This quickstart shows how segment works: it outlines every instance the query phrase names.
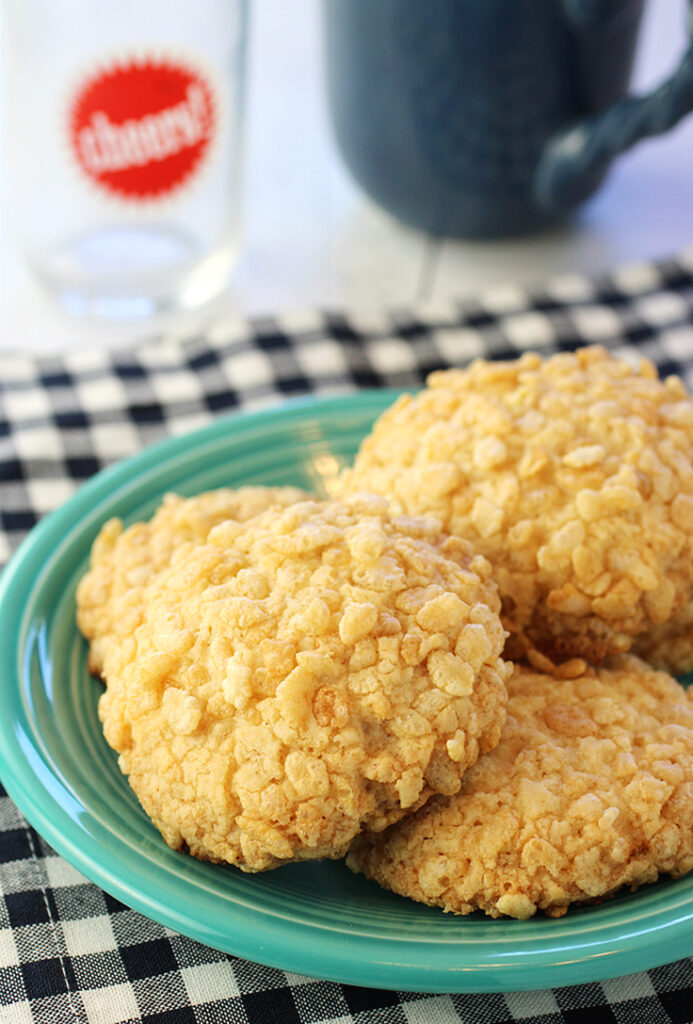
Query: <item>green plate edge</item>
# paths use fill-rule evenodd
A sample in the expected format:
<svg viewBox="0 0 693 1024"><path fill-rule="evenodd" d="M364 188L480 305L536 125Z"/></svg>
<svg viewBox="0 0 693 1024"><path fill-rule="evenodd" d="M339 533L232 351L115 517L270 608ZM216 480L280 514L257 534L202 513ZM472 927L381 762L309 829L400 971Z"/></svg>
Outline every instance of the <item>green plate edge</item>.
<svg viewBox="0 0 693 1024"><path fill-rule="evenodd" d="M216 442L248 442L303 426L315 438L317 424L354 424L364 432L400 391L359 391L335 398L293 400L264 411L227 415L192 433L166 439L95 475L61 508L47 516L29 533L0 578L0 777L14 803L49 844L86 877L130 907L160 923L208 946L285 970L344 983L419 992L489 992L537 989L601 980L661 965L693 953L693 878L659 883L596 908L579 909L556 921L538 917L529 922L450 917L386 893L366 881L349 876L344 889L372 893L372 911L362 909L332 920L321 911L317 887L314 913L310 899L311 880L322 870L330 885L339 866L297 865L261 876L244 876L232 869L206 864L169 850L153 829L138 848L130 846L112 830L112 823L92 820L67 779L59 777L31 722L32 709L23 688L28 643L35 640L41 624L27 620L27 610L40 592L54 562L73 553L76 564L83 561L104 518L103 503L109 510L160 497L178 460ZM299 914L283 906L282 878L285 871L309 896L301 916L301 897L292 897ZM222 893L224 914L213 913ZM220 877L232 889L221 893Z"/></svg>

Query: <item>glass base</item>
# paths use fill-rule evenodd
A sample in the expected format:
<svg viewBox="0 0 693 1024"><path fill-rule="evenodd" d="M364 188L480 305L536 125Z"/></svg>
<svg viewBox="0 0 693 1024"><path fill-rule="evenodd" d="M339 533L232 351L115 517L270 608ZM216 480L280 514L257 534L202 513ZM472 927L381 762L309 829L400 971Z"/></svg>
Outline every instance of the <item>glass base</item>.
<svg viewBox="0 0 693 1024"><path fill-rule="evenodd" d="M29 259L41 283L68 312L78 317L118 321L144 318L173 311L193 309L206 303L221 293L228 284L238 255L238 238L234 235L201 258L199 242L169 225L109 227L79 236L55 250L47 259Z"/></svg>

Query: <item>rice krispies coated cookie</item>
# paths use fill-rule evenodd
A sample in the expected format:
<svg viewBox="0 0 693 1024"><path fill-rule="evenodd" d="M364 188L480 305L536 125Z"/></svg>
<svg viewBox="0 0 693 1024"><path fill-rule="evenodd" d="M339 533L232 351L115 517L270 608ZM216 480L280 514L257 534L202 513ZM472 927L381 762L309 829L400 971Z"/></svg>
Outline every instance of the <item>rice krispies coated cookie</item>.
<svg viewBox="0 0 693 1024"><path fill-rule="evenodd" d="M655 368L644 359L637 370L600 348L590 347L544 360L532 353L511 362L474 361L467 369L432 373L423 392L400 398L380 419L362 444L353 468L344 472L335 489L339 497L365 490L389 496L394 511L437 516L447 531L465 537L491 562L503 603L503 622L512 635L508 657L536 656L537 666L576 658L599 664L608 654L629 650L634 638L671 619L688 599L693 578L693 401L678 378L658 379Z"/></svg>
<svg viewBox="0 0 693 1024"><path fill-rule="evenodd" d="M390 519L384 499L363 499L349 503L305 502L263 513L243 524L229 520L211 530L206 543L181 551L144 591L142 622L133 633L105 649L106 690L98 706L105 734L142 805L172 848L186 847L197 857L232 863L253 872L298 859L341 856L361 829L378 831L424 803L432 793L456 793L465 770L498 742L505 714L507 666L501 659L505 636L498 615L500 605L488 563L462 540L441 535L438 522L411 518Z"/></svg>
<svg viewBox="0 0 693 1024"><path fill-rule="evenodd" d="M460 915L480 909L492 917L528 918L541 909L554 918L563 915L571 903L600 900L624 886L635 888L664 874L679 877L693 868L693 696L667 674L656 672L633 655L619 655L602 668L568 681L518 667L509 683L508 716L500 744L467 773L457 796L432 799L424 808L380 835L355 839L347 864L397 893Z"/></svg>
<svg viewBox="0 0 693 1024"><path fill-rule="evenodd" d="M80 582L77 591L77 620L80 630L90 642L89 667L96 674L103 672L104 646L114 639L130 634L141 621L143 611L142 600L143 589L155 573L168 566L176 550L184 544L203 542L213 527L227 519L244 521L273 505L284 506L306 498L306 492L294 487L276 487L247 486L237 489L222 488L186 498L173 494L167 494L150 521L136 523L124 530L120 519L113 518L103 526L92 548L89 570Z"/></svg>
<svg viewBox="0 0 693 1024"><path fill-rule="evenodd" d="M632 651L655 667L679 676L693 672L693 596L684 605L669 621L636 638Z"/></svg>

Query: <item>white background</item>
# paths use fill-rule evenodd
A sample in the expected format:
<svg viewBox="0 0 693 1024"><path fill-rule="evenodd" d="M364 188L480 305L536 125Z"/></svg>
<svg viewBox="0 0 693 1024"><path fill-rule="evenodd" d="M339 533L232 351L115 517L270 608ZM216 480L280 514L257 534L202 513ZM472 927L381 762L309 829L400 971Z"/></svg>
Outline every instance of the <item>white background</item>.
<svg viewBox="0 0 693 1024"><path fill-rule="evenodd" d="M320 40L320 0L252 0L244 212L244 243L237 271L227 293L210 308L163 325L184 332L209 319L302 311L322 307L366 310L418 303L444 303L493 284L539 282L549 276L573 271L598 272L618 264L674 254L693 243L693 116L664 138L645 143L619 161L606 184L570 227L527 239L504 242L436 242L397 223L367 200L350 181L333 146L327 117ZM158 328L152 322L108 327L68 319L31 281L13 245L3 216L0 226L2 305L0 316L2 349L54 352L86 344L108 346L124 345ZM633 84L640 90L670 71L685 44L685 5L683 0L649 0ZM3 212L13 198L3 189Z"/></svg>

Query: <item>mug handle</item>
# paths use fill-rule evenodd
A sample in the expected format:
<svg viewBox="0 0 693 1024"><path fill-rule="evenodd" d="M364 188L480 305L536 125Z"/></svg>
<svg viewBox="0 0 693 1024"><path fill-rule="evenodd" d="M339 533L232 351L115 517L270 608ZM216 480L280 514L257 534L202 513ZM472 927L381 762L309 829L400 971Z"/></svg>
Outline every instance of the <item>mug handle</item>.
<svg viewBox="0 0 693 1024"><path fill-rule="evenodd" d="M613 158L643 139L661 134L671 129L693 108L693 0L688 0L688 23L691 42L675 72L653 91L641 96L628 96L609 107L601 113L580 121L552 136L545 145L534 174L533 189L535 200L543 208L553 212L569 209L590 195ZM565 11L574 21L584 25L593 22L605 5L604 0L563 0Z"/></svg>
<svg viewBox="0 0 693 1024"><path fill-rule="evenodd" d="M578 27L583 28L597 27L613 14L617 12L623 0L562 0L562 4L564 16Z"/></svg>

